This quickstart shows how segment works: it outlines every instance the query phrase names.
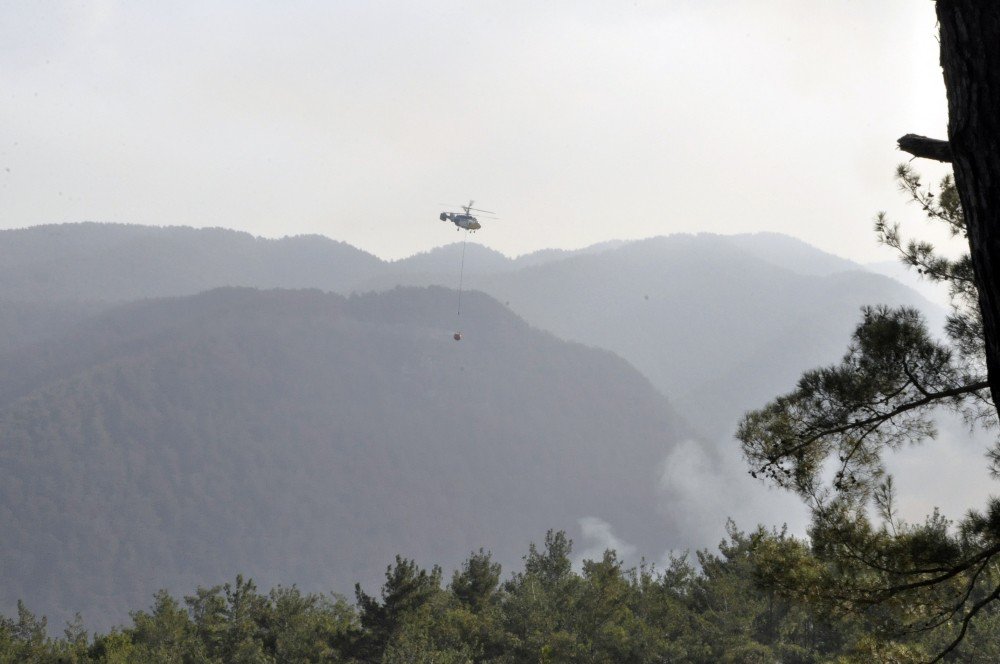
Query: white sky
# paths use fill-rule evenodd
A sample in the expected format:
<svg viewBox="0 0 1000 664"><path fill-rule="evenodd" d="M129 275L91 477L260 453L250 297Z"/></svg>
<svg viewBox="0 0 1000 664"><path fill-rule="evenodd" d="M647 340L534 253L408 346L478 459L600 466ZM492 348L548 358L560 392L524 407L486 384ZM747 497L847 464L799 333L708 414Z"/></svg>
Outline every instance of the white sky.
<svg viewBox="0 0 1000 664"><path fill-rule="evenodd" d="M318 232L392 259L452 241L457 235L436 218L442 203L475 202L501 216L476 236L477 241L511 255L546 247L578 247L613 238L637 238L679 232L781 231L857 261L888 260L892 254L875 244L870 225L875 212L887 208L898 218L920 219L894 190L895 139L908 131L946 138L946 105L939 67L933 2L909 0L604 0L352 1L58 2L7 0L0 8L0 228L89 220L165 225L222 226L271 237Z"/></svg>

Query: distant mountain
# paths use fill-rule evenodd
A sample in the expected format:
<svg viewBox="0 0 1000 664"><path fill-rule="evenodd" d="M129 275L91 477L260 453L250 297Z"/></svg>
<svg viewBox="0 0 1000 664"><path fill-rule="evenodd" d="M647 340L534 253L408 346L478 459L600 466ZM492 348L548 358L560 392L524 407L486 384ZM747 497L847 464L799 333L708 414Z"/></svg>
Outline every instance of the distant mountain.
<svg viewBox="0 0 1000 664"><path fill-rule="evenodd" d="M315 288L342 293L392 287L406 281L434 281L457 287L464 243L457 242L390 263L347 244L316 235L269 239L220 228L161 227L87 222L75 224L46 225L14 230L0 230L0 302L95 302L118 303L142 298L187 295L223 286L246 286L260 288ZM623 243L608 242L577 250L543 250L512 259L470 240L464 248L466 275L487 274L556 261L570 256L600 252ZM4 324L0 307L0 328Z"/></svg>
<svg viewBox="0 0 1000 664"><path fill-rule="evenodd" d="M730 236L702 234L669 236L627 243L601 252L580 254L538 265L488 274L466 274L466 287L486 291L531 323L562 337L611 350L631 362L674 402L698 429L717 437L729 437L740 414L792 387L803 370L838 359L843 353L863 305L881 303L919 306L940 321L940 311L902 284L820 251L790 237L773 234ZM379 278L385 283L448 284L448 280L424 273Z"/></svg>
<svg viewBox="0 0 1000 664"><path fill-rule="evenodd" d="M514 261L505 255L474 242L466 242L464 248L462 241L440 247L389 263L380 277L384 278L400 274L453 274L457 282L464 252L466 273L471 274L480 274L505 271L514 268Z"/></svg>
<svg viewBox="0 0 1000 664"><path fill-rule="evenodd" d="M891 278L914 290L931 302L945 308L949 308L950 304L947 284L932 282L918 274L915 270L896 260L870 263L865 264L865 269Z"/></svg>
<svg viewBox="0 0 1000 664"><path fill-rule="evenodd" d="M629 241L619 240L612 240L599 243L575 250L553 249L544 249L519 256L511 262L517 267L525 267L553 262L574 256L596 254L618 248L629 243Z"/></svg>
<svg viewBox="0 0 1000 664"><path fill-rule="evenodd" d="M61 302L66 300L120 302L142 298L192 294L222 286L236 286L300 288L311 287L337 291L347 291L353 283L377 274L385 264L378 258L344 243L320 236L299 236L272 240L224 229L163 228L133 225L85 223L31 227L26 229L0 231L0 300Z"/></svg>
<svg viewBox="0 0 1000 664"><path fill-rule="evenodd" d="M728 434L739 413L788 388L805 368L835 360L842 352L864 303L914 304L939 317L938 309L901 284L864 271L862 267L782 234L759 233L730 236L678 235L631 242L609 242L574 251L545 250L512 259L473 242L466 244L464 289L488 292L533 324L566 338L609 349L628 359L689 414L698 426L716 435ZM221 229L160 228L98 224L71 224L0 232L0 298L52 303L70 301L122 301L146 297L190 294L218 286L313 287L339 292L386 290L400 285L457 287L463 247L457 243L389 263L344 244L316 236L268 240ZM7 315L0 305L0 328L20 329L12 338L29 338L38 327L31 317Z"/></svg>
<svg viewBox="0 0 1000 664"><path fill-rule="evenodd" d="M485 275L508 272L523 268L556 262L576 256L598 254L626 245L627 241L610 241L575 250L545 249L522 255L513 259L473 241L457 242L414 255L388 264L385 269L369 280L355 282L354 288L361 291L391 287L405 283L437 282L457 288L460 270L464 267L465 276Z"/></svg>
<svg viewBox="0 0 1000 664"><path fill-rule="evenodd" d="M484 294L470 294L462 341L454 342L453 292L440 289L405 289L348 298L319 292L222 289L195 296L130 303L73 325L62 336L0 358L5 384L0 396L0 533L0 610L9 616L18 597L56 623L80 609L90 626L105 627L146 602L158 587L182 591L244 573L264 584L296 582L310 590L348 590L352 581L375 584L395 553L454 566L475 548L488 547L508 566L518 561L527 541L540 540L547 528L573 528L583 517L608 521L620 536L650 556L680 544L658 504L663 457L690 432L648 380L611 353L568 343L532 328Z"/></svg>
<svg viewBox="0 0 1000 664"><path fill-rule="evenodd" d="M826 276L846 271L854 271L863 269L861 265L854 262L818 249L796 238L779 233L767 232L722 236L739 248L759 259L781 268L803 275Z"/></svg>

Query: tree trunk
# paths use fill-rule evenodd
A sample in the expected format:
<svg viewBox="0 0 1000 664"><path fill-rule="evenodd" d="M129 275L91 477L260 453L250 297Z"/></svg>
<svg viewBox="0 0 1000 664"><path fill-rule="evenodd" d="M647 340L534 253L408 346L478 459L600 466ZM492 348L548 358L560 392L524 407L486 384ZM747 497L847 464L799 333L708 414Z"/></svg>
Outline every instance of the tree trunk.
<svg viewBox="0 0 1000 664"><path fill-rule="evenodd" d="M940 30L940 58L947 93L949 117L948 133L955 181L965 216L974 272L980 295L979 302L983 317L988 378L994 404L1000 409L1000 3L996 0L937 0L936 7Z"/></svg>

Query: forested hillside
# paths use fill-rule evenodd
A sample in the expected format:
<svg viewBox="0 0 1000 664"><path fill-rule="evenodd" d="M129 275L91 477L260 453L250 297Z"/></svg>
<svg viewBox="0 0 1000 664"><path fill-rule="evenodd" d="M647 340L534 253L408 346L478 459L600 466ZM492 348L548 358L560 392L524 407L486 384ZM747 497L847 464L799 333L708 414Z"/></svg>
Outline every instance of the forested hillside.
<svg viewBox="0 0 1000 664"><path fill-rule="evenodd" d="M662 458L689 431L644 377L611 353L570 344L533 329L486 296L471 294L463 318L464 341L452 341L454 292L439 289L407 289L350 298L313 291L225 289L185 298L145 301L121 306L71 328L62 337L21 349L0 360L5 381L0 400L0 512L2 609L9 614L19 598L58 621L80 610L92 626L121 620L158 588L184 589L243 571L266 583L298 583L308 590L347 590L352 581L372 582L396 552L453 566L473 548L488 546L505 565L517 561L524 543L553 526L575 527L580 518L600 519L644 553L656 555L672 544L666 516L656 510Z"/></svg>

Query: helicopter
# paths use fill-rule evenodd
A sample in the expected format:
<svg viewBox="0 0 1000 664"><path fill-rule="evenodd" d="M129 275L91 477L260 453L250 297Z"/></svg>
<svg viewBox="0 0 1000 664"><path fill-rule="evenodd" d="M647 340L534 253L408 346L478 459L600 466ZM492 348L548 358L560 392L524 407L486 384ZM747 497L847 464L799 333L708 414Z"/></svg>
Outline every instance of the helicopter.
<svg viewBox="0 0 1000 664"><path fill-rule="evenodd" d="M463 211L462 213L456 212L441 212L439 216L440 220L445 221L450 221L456 225L456 231L463 229L474 232L482 227L476 216L472 216L472 212L491 214L495 213L479 209L473 208L474 201L470 200L468 204L459 206Z"/></svg>

